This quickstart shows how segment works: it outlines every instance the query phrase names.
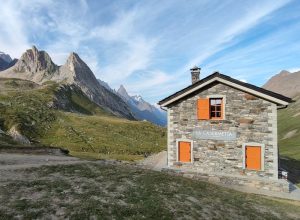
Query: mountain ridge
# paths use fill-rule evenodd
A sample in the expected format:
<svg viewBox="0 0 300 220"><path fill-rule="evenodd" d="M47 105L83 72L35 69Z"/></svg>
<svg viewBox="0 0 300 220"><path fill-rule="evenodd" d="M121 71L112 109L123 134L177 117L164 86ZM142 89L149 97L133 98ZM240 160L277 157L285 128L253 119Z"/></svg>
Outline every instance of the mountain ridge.
<svg viewBox="0 0 300 220"><path fill-rule="evenodd" d="M54 81L58 83L69 85L74 85L81 89L88 98L104 109L118 116L127 118L128 119L135 119L128 105L121 98L104 87L98 82L94 74L83 60L76 53L72 52L69 56L65 64L61 66L56 65L52 60L48 53L44 51L39 51L34 45L32 48L27 50L13 66L5 70L0 72L0 77L9 78L16 78L33 81L38 84L42 84L48 81Z"/></svg>
<svg viewBox="0 0 300 220"><path fill-rule="evenodd" d="M161 111L155 106L147 102L139 95L130 96L127 91L123 85L120 85L119 89L117 90L117 94L125 101L126 101L129 106L130 106L132 111L136 117L140 120L146 120L161 126L166 126L167 122L167 116L165 112Z"/></svg>
<svg viewBox="0 0 300 220"><path fill-rule="evenodd" d="M9 54L6 54L2 52L0 52L0 71L6 70L7 69L14 65L17 61L17 59L12 59Z"/></svg>
<svg viewBox="0 0 300 220"><path fill-rule="evenodd" d="M266 89L292 98L296 96L296 95L300 93L300 70L295 72L291 72L284 70L282 70L277 74L270 78L262 87Z"/></svg>

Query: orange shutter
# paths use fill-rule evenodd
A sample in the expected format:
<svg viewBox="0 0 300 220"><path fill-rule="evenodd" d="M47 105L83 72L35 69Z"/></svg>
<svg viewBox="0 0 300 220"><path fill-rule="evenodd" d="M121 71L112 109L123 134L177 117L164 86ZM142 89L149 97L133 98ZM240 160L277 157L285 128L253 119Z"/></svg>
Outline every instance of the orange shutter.
<svg viewBox="0 0 300 220"><path fill-rule="evenodd" d="M191 143L189 142L179 142L179 158L178 158L180 162L191 162Z"/></svg>
<svg viewBox="0 0 300 220"><path fill-rule="evenodd" d="M261 147L257 146L246 146L246 168L252 170L260 170L261 168Z"/></svg>
<svg viewBox="0 0 300 220"><path fill-rule="evenodd" d="M198 99L197 106L197 111L198 119L203 120L205 120L210 119L209 114L209 99Z"/></svg>

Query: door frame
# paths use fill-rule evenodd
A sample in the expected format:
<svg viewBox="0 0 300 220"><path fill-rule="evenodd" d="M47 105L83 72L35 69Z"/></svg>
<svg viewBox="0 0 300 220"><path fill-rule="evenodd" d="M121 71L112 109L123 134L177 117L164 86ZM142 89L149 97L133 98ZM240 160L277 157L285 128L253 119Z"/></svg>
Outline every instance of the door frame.
<svg viewBox="0 0 300 220"><path fill-rule="evenodd" d="M243 168L244 170L247 169L246 166L246 148L247 146L252 147L250 146L256 147L260 147L261 149L261 169L256 171L264 171L264 160L265 148L265 144L253 142L248 142L250 143L244 143L242 147L243 155Z"/></svg>
<svg viewBox="0 0 300 220"><path fill-rule="evenodd" d="M193 155L193 140L189 139L181 138L180 139L176 139L176 162L185 163L190 164L194 162ZM183 162L179 161L179 142L189 142L191 147L191 153L190 158L191 156L191 162Z"/></svg>

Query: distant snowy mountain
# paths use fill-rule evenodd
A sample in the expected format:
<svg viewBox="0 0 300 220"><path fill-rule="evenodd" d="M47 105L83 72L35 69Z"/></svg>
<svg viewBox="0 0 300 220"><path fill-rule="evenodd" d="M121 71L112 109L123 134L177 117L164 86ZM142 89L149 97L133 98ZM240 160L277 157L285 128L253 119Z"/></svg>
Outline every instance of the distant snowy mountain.
<svg viewBox="0 0 300 220"><path fill-rule="evenodd" d="M123 85L122 84L118 90L117 89L117 94L131 107L131 111L132 111L135 117L141 120L146 120L158 125L162 126L166 126L167 122L167 116L165 111L161 110L158 106L152 105L144 100L140 95L138 95L130 96Z"/></svg>

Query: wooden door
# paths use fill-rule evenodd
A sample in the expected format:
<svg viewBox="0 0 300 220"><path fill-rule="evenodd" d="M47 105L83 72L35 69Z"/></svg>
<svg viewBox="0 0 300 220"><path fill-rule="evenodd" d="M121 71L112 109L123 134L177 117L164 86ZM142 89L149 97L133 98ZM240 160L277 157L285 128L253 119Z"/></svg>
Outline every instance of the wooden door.
<svg viewBox="0 0 300 220"><path fill-rule="evenodd" d="M261 170L261 147L259 146L246 146L246 156L245 154L246 160L246 168L252 170Z"/></svg>
<svg viewBox="0 0 300 220"><path fill-rule="evenodd" d="M191 143L189 142L179 142L178 150L179 155L178 160L181 162L191 162Z"/></svg>

